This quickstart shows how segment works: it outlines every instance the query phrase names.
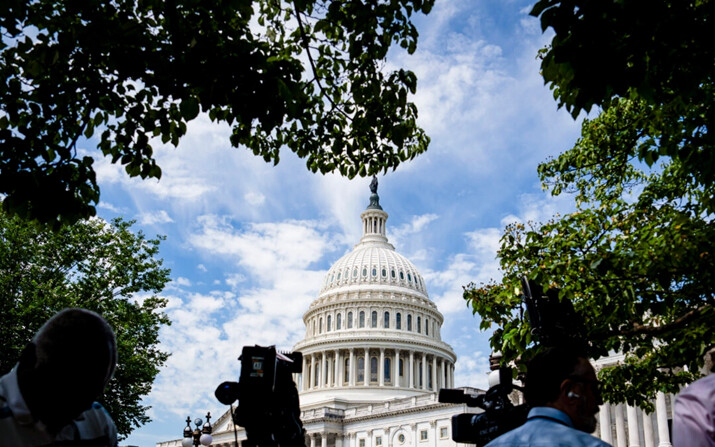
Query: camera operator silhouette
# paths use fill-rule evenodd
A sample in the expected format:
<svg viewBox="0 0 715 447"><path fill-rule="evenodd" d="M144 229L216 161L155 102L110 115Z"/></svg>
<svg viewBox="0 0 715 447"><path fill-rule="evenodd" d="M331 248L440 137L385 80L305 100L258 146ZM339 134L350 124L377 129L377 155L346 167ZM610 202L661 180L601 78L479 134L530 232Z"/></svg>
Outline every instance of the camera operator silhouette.
<svg viewBox="0 0 715 447"><path fill-rule="evenodd" d="M54 445L71 446L115 447L117 443L116 428L110 416L102 406L94 401L98 398L111 378L117 363L117 350L115 336L109 324L97 314L87 310L74 308L61 311L48 320L24 349L16 366L0 380L0 445L5 446L25 446L29 447Z"/></svg>
<svg viewBox="0 0 715 447"><path fill-rule="evenodd" d="M536 355L527 366L524 395L527 402L531 408L526 421L522 426L508 432L488 443L486 447L516 447L543 446L547 445L557 447L607 447L611 445L589 435L596 429L598 408L602 401L595 372L587 358L572 348L560 347L552 347Z"/></svg>

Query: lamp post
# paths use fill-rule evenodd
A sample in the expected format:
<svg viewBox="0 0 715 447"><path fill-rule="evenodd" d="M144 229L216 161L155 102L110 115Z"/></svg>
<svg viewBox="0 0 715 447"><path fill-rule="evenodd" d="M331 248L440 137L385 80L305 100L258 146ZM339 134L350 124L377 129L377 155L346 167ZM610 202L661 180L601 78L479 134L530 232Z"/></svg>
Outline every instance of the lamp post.
<svg viewBox="0 0 715 447"><path fill-rule="evenodd" d="M206 423L204 424L201 418L196 418L194 421L196 428L192 430L191 425L191 419L187 415L187 425L184 429L183 434L184 438L182 441L182 447L191 447L193 446L198 447L199 445L208 446L211 444L212 440L211 431L212 433L212 427L210 423L210 412L208 412L206 416Z"/></svg>

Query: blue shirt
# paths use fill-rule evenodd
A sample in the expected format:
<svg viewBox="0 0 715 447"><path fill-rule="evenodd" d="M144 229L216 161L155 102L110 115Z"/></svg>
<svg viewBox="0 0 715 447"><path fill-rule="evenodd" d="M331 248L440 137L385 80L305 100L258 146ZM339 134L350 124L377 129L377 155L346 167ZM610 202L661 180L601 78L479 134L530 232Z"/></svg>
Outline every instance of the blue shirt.
<svg viewBox="0 0 715 447"><path fill-rule="evenodd" d="M568 415L556 409L549 407L535 407L530 410L526 422L521 426L498 437L484 447L547 447L613 447L590 434L575 429Z"/></svg>

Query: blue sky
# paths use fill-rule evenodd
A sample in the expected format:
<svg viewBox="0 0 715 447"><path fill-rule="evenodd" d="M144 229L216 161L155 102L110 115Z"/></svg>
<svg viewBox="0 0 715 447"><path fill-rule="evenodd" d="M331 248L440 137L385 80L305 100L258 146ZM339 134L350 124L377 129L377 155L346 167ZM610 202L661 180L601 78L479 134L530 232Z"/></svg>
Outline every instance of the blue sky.
<svg viewBox="0 0 715 447"><path fill-rule="evenodd" d="M203 115L193 122L178 148L154 144L163 175L161 181L129 179L120 168L100 159L95 163L102 192L98 213L106 219L119 216L137 220L136 229L167 236L160 253L172 273L172 282L162 294L170 300L166 312L174 323L161 331L161 347L172 354L146 399L153 422L136 430L123 444L149 447L158 441L180 438L186 416L220 415L226 409L213 398L213 390L223 380L237 380L239 369L237 358L243 345L260 344L289 349L304 336L302 314L317 295L328 268L360 240L360 213L368 204L370 179L347 180L336 175L311 174L294 154L283 152L278 166L267 164L244 148L230 148L228 127L213 124ZM479 332L479 318L473 316L462 299L462 285L499 278L496 249L505 224L516 221L541 221L571 208L569 197L551 198L541 190L536 171L536 164L573 146L580 128L565 110L559 110L539 74L536 52L548 42L535 18L528 16L531 3L524 1L438 0L430 15L415 17L420 34L417 53L391 52L387 67L407 67L418 75L418 91L414 98L420 113L419 123L433 140L427 153L379 178L381 203L389 215L387 230L390 241L415 264L424 277L431 297L445 317L442 336L457 352L456 385L486 388L490 334Z"/></svg>

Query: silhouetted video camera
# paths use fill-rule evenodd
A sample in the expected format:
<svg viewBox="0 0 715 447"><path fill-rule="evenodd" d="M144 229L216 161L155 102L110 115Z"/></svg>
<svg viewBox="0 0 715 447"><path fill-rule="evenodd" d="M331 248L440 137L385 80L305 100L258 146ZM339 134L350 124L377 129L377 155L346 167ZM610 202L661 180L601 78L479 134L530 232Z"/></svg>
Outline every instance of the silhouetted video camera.
<svg viewBox="0 0 715 447"><path fill-rule="evenodd" d="M235 424L244 427L247 437L247 446L252 447L305 447L305 433L300 417L300 412L298 391L290 374L302 372L302 353L296 352L283 354L276 352L275 346L266 347L256 346L244 346L240 357L241 369L239 382L224 382L217 387L214 395L222 404L230 405L238 399L238 406L232 415Z"/></svg>
<svg viewBox="0 0 715 447"><path fill-rule="evenodd" d="M475 395L466 393L459 389L441 389L438 398L439 402L448 403L464 403L470 407L477 407L483 409L484 413L478 414L466 413L454 415L452 419L452 438L455 442L464 443L473 443L478 446L482 446L504 433L521 425L526 419L528 408L523 404L515 407L508 397L514 388L521 390L521 387L512 384L512 368L502 368L489 374L489 390L484 394Z"/></svg>
<svg viewBox="0 0 715 447"><path fill-rule="evenodd" d="M459 389L440 389L439 402L448 403L464 403L470 407L477 407L483 409L485 413L477 414L468 413L453 415L452 420L452 440L461 443L472 443L480 447L501 435L520 426L525 422L530 408L525 404L514 406L508 395L515 389L523 391L521 387L513 385L511 368L501 368L497 371L491 371L489 378L489 389L485 394L477 395L468 394ZM559 289L550 289L545 292L537 283L522 277L523 300L526 306L533 339L539 344L548 347L565 346L586 352L588 342L584 335L583 322L568 299L558 300Z"/></svg>

